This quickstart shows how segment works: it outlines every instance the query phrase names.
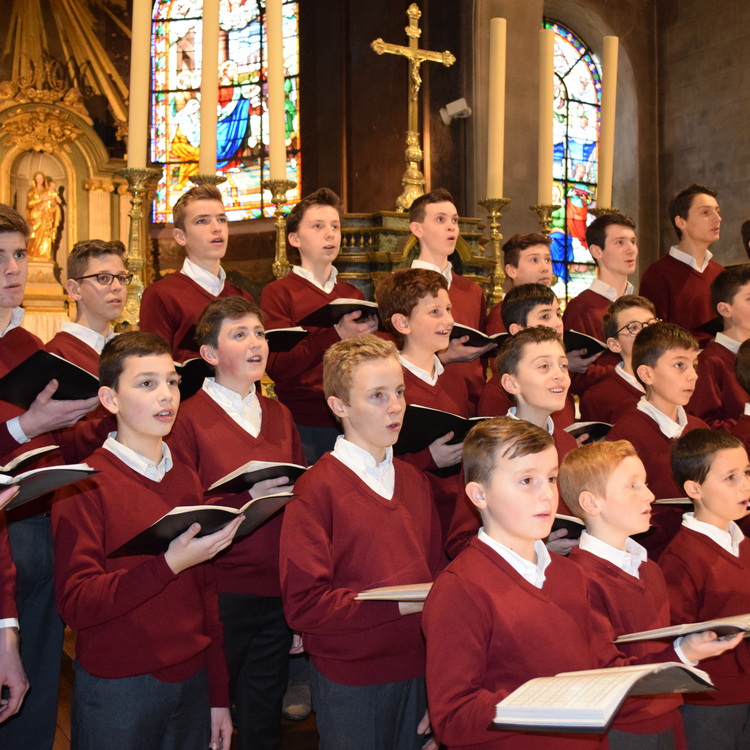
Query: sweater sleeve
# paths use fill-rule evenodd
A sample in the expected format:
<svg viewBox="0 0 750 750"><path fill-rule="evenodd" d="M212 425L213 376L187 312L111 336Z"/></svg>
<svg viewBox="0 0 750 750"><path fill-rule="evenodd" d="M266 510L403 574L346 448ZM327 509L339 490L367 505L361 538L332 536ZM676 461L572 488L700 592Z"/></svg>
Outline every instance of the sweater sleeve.
<svg viewBox="0 0 750 750"><path fill-rule="evenodd" d="M211 638L211 643L207 655L207 667L211 707L230 707L229 694L229 680L226 656L224 648L223 629L219 614L217 593L213 565L201 565L196 567L196 573L201 576L206 615L206 632Z"/></svg>
<svg viewBox="0 0 750 750"><path fill-rule="evenodd" d="M0 619L18 618L16 602L16 570L12 558L5 513L0 510Z"/></svg>

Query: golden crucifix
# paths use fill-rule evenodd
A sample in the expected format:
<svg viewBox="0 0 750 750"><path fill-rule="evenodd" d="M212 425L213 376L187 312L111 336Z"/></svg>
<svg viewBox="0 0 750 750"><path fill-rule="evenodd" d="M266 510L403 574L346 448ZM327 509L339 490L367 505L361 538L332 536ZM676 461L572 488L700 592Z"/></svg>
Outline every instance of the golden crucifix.
<svg viewBox="0 0 750 750"><path fill-rule="evenodd" d="M408 59L410 64L407 146L406 153L407 168L402 178L403 193L397 198L397 208L402 211L408 211L413 201L424 193L425 178L419 166L423 159L418 130L418 96L422 81L420 74L420 65L426 61L439 62L449 68L455 61L454 55L448 51L436 52L419 49L418 42L421 32L417 24L422 13L414 2L407 10L409 25L404 29L409 39L409 46L404 46L386 43L380 37L371 43L371 48L379 55L385 53L400 55Z"/></svg>

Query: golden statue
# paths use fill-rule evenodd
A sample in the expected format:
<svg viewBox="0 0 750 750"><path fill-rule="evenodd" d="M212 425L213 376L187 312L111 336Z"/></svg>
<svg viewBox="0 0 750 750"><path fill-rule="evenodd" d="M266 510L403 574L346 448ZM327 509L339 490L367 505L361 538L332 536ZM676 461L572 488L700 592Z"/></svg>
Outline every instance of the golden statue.
<svg viewBox="0 0 750 750"><path fill-rule="evenodd" d="M61 209L61 199L54 186L54 181L48 178L42 172L38 172L34 174L32 185L27 194L26 215L31 231L28 246L28 253L30 258L40 260L53 260L53 248L62 216Z"/></svg>

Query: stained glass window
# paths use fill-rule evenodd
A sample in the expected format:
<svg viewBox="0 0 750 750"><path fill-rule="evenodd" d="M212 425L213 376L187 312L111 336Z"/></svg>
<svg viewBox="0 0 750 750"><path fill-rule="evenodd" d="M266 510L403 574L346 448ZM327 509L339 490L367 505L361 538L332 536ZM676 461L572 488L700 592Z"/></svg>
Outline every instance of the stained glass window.
<svg viewBox="0 0 750 750"><path fill-rule="evenodd" d="M601 77L599 64L585 44L572 31L556 21L545 20L544 26L555 31L554 67L555 71L553 110L550 114L553 119L554 142L553 183L553 203L562 207L553 213L552 230L550 234L555 275L559 278L553 288L559 298L568 300L589 286L595 275L595 265L588 251L585 236L586 227L594 218L591 212L596 197L598 144L601 96Z"/></svg>
<svg viewBox="0 0 750 750"><path fill-rule="evenodd" d="M265 4L263 0L220 0L219 95L217 137L217 170L227 181L220 186L230 220L249 219L272 215L274 207L265 201L260 181L268 178L268 130L265 27ZM200 112L202 0L155 0L152 19L152 94L151 157L153 162L163 166L164 174L157 189L153 218L156 223L171 222L171 209L178 197L192 185L189 178L197 173L200 141ZM286 178L296 181L298 187L286 194L290 201L299 200L300 164L298 81L299 77L298 3L285 0L283 6L287 164Z"/></svg>

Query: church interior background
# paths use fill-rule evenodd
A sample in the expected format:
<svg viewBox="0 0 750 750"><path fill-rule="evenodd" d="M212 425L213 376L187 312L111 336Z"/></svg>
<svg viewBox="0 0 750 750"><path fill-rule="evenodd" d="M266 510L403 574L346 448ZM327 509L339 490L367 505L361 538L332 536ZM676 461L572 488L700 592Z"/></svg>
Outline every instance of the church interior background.
<svg viewBox="0 0 750 750"><path fill-rule="evenodd" d="M504 236L539 229L539 220L529 207L537 202L538 118L554 121L554 198L560 205L551 225L560 295L572 295L592 274L582 232L596 205L597 153L603 37L620 38L612 204L633 217L638 227L641 271L673 243L665 205L671 193L694 181L717 189L724 219L722 238L712 250L724 265L744 259L738 228L748 214L750 135L748 40L750 36L750 5L742 0L717 0L709 5L693 0L420 0L420 48L452 52L457 61L449 67L426 63L420 68L419 123L426 189L443 186L451 190L463 221L457 268L490 288L492 268L487 215L479 204L487 195L487 145L490 18L507 18L504 196L510 199L499 228ZM126 166L130 85L132 0L10 0L0 41L0 201L14 206L35 225L26 301L28 325L46 340L71 313L63 289L65 257L76 241L93 238L130 240L130 191L119 170ZM290 203L324 185L340 194L346 211L339 271L370 294L377 274L404 262L410 251L408 220L396 207L404 166L409 66L395 55L376 55L369 45L375 38L406 45L407 0L365 3L354 0L283 0L284 37L286 177L298 183L285 197ZM220 0L219 87L217 166L231 222L226 267L231 280L257 295L271 279L276 242L271 196L259 186L268 175L264 0ZM142 222L146 284L180 267L182 258L168 222L172 204L198 171L202 0L154 0L151 27L151 91L136 93L150 100L149 162L162 176L151 188ZM556 31L554 101L539 111L539 30L544 26ZM439 109L464 97L472 115L444 124Z"/></svg>

